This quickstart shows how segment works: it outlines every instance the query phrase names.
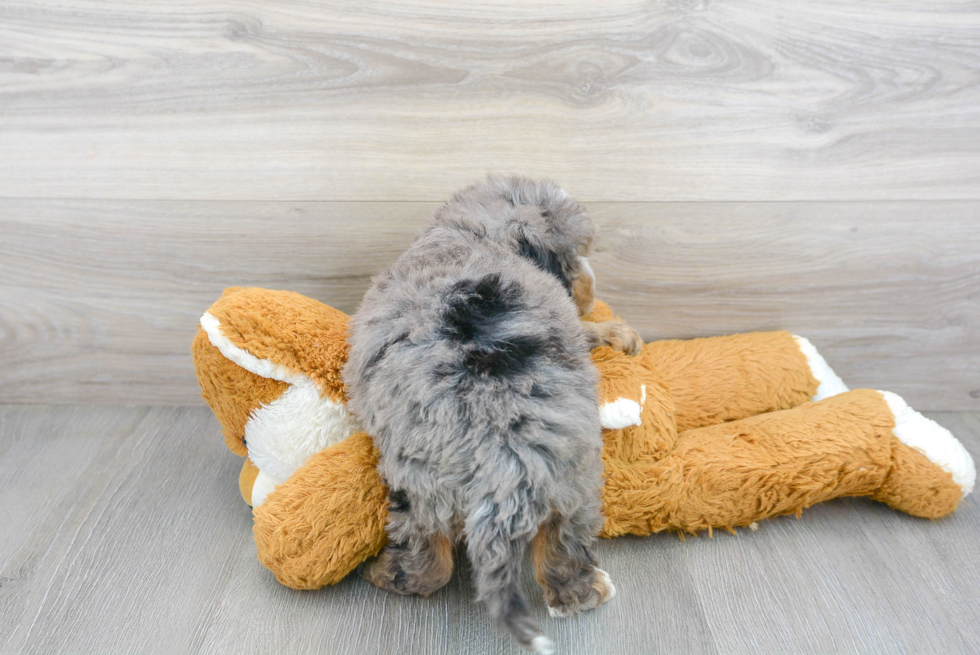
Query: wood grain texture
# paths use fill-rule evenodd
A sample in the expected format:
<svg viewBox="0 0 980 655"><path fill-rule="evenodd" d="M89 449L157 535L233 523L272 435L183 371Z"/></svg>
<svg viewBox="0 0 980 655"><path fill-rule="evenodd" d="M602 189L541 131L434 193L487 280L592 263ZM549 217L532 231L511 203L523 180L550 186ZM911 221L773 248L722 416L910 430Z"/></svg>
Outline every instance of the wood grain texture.
<svg viewBox="0 0 980 655"><path fill-rule="evenodd" d="M592 203L588 206L599 231L594 263L599 294L648 338L686 337L784 328L809 337L850 385L892 389L920 409L980 410L980 202L948 202L796 203ZM199 318L226 286L258 286L302 292L347 312L354 311L372 276L397 257L436 206L428 203L301 203L0 200L0 357L0 402L50 402L180 404L200 402L188 351Z"/></svg>
<svg viewBox="0 0 980 655"><path fill-rule="evenodd" d="M388 3L284 2L124 2L12 0L0 6L0 197L270 200L437 200L490 170L553 176L584 201L980 199L980 10L973 0L901 0L782 2L763 0L563 1L546 3L425 1Z"/></svg>
<svg viewBox="0 0 980 655"><path fill-rule="evenodd" d="M451 584L430 598L400 597L381 592L354 576L318 592L295 592L280 585L257 563L251 538L251 516L237 492L238 459L224 448L217 423L206 408L0 406L0 652L280 653L309 652L337 654L520 653L509 637L497 635L482 607L474 603L468 565L461 555ZM980 513L972 496L952 516L936 522L914 519L864 499L840 499L809 509L800 520L788 517L762 522L758 530L679 540L671 535L599 541L598 556L617 584L619 596L598 610L570 619L548 618L528 565L523 581L534 612L563 654L677 653L974 653L979 650L980 566L975 555ZM947 413L930 415L954 431L974 455L980 454L980 414Z"/></svg>

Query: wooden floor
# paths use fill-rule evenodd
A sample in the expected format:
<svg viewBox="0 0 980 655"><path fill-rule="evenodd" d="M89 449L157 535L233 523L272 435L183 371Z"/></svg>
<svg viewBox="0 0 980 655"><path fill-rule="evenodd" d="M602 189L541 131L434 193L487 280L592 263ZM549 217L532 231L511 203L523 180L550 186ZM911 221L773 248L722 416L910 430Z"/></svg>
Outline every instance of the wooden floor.
<svg viewBox="0 0 980 655"><path fill-rule="evenodd" d="M399 597L381 592L356 577L317 592L295 592L280 585L256 560L250 529L251 517L236 488L240 460L226 451L215 420L206 408L5 406L0 415L0 653L293 653L366 654L519 653L510 640L495 633L483 608L475 603L464 556L451 583L430 599ZM969 497L955 514L938 522L914 519L864 499L843 499L816 506L797 518L784 517L760 523L758 530L680 540L672 535L601 540L598 557L618 585L619 597L596 611L567 620L550 619L530 575L524 581L533 609L563 655L607 653L980 653L980 560L977 556L980 514L975 497ZM936 413L930 415L954 431L974 455L980 454L980 413Z"/></svg>

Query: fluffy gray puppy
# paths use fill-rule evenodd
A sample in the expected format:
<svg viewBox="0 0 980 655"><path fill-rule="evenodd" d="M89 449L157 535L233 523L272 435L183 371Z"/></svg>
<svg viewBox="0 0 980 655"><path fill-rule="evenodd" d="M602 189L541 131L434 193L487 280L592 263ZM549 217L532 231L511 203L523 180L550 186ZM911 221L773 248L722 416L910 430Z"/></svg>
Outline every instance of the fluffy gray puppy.
<svg viewBox="0 0 980 655"><path fill-rule="evenodd" d="M551 653L554 646L531 617L520 587L521 560L530 542L536 574L553 617L596 607L616 593L591 551L600 526L601 436L597 405L597 376L589 355L590 347L603 342L635 354L641 343L634 331L616 322L585 328L578 317L592 305L592 275L586 260L594 230L582 207L554 184L515 177L493 177L461 192L439 210L410 247L388 270L376 277L351 323L349 359L344 371L351 407L381 450L379 470L389 489L388 546L360 572L372 583L397 593L431 594L450 580L453 541L464 536L478 594L499 626L508 629L524 648Z"/></svg>

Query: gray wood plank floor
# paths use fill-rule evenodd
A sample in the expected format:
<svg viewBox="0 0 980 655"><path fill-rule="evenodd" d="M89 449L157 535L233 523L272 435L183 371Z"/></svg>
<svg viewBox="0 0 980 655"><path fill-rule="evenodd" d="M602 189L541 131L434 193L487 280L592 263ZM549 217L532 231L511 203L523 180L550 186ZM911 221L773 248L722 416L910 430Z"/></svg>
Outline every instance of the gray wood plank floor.
<svg viewBox="0 0 980 655"><path fill-rule="evenodd" d="M390 596L354 577L318 592L296 592L281 586L256 562L250 530L250 514L237 492L238 459L226 451L209 410L197 407L0 406L0 653L406 653L519 653L509 639L496 634L474 596L464 557L450 585L428 600ZM761 523L758 530L680 540L672 535L599 541L599 557L618 585L620 596L600 610L562 621L548 619L530 576L524 580L537 614L564 653L980 653L980 558L976 557L980 518L976 501L970 496L953 516L934 522L914 519L864 499L842 499L811 508L799 519L785 517ZM980 454L980 413L936 413L930 415L954 431L974 455Z"/></svg>

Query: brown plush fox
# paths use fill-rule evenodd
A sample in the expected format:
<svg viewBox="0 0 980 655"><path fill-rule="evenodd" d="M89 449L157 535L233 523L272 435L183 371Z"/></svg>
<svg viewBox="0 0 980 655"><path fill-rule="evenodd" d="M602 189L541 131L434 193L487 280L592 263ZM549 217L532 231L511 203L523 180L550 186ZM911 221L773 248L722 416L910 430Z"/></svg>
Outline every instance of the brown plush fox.
<svg viewBox="0 0 980 655"><path fill-rule="evenodd" d="M782 331L646 344L638 357L629 357L602 346L592 353L601 378L600 417L604 430L604 537L674 530L731 529L841 496L867 496L914 516L939 518L953 511L975 483L973 458L950 432L908 407L898 395L871 390L849 391L808 341ZM377 451L347 409L340 372L346 360L346 314L296 293L255 288L231 288L203 315L192 351L203 395L221 423L228 448L245 459L239 483L244 500L253 507L254 532L259 558L284 585L311 590L338 581L384 546L387 493L376 471ZM586 320L611 320L612 312L601 302Z"/></svg>

